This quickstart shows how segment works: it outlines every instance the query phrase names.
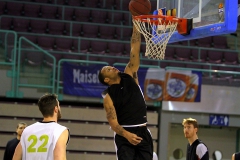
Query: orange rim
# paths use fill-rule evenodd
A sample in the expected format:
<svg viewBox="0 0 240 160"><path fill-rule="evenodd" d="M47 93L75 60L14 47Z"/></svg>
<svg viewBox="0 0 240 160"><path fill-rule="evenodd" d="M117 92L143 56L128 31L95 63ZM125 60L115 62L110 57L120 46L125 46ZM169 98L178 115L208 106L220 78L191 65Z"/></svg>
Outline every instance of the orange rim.
<svg viewBox="0 0 240 160"><path fill-rule="evenodd" d="M167 24L170 22L178 22L179 20L179 19L173 16L156 15L155 15L141 15L137 16L133 16L134 21L135 20L139 20L143 22L147 22L153 24L158 25L161 20L161 23L165 22ZM158 19L161 18L160 20Z"/></svg>
<svg viewBox="0 0 240 160"><path fill-rule="evenodd" d="M192 19L181 18L177 18L174 16L156 15L140 15L138 16L133 16L134 21L135 20L138 20L146 23L150 23L156 25L169 25L169 22L177 23L177 30L179 34L186 35L190 34L191 29L192 31L193 25L193 19L191 18Z"/></svg>

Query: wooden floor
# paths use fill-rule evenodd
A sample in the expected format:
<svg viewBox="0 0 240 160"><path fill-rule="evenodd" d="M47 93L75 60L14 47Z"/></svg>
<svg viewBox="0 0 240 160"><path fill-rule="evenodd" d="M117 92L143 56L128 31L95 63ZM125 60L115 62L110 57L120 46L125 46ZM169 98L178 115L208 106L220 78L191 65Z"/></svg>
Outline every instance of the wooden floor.
<svg viewBox="0 0 240 160"><path fill-rule="evenodd" d="M58 123L65 126L70 129L70 141L67 147L67 156L68 160L73 160L77 159L86 160L109 160L116 159L115 152L115 148L113 138L113 131L109 129L109 126L106 117L105 112L103 108L98 108L78 106L73 107L61 106L62 114L62 118ZM4 151L5 146L8 141L16 136L14 133L17 124L22 121L27 123L29 125L34 123L42 119L42 116L36 105L28 104L22 104L0 103L0 144L0 159L2 159ZM158 123L158 114L150 110L147 114L149 128L151 132L153 138L154 148L155 153L157 149L157 144L158 128L156 127Z"/></svg>

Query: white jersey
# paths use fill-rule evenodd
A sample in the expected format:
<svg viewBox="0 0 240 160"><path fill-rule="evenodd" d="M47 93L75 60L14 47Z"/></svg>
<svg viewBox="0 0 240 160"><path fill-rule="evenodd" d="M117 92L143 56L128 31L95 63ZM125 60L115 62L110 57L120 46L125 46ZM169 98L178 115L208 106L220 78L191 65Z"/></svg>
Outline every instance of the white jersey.
<svg viewBox="0 0 240 160"><path fill-rule="evenodd" d="M67 129L66 127L59 124L55 122L37 122L25 128L22 134L20 142L22 147L22 160L53 160L54 158L54 152L55 146L59 138L63 131Z"/></svg>

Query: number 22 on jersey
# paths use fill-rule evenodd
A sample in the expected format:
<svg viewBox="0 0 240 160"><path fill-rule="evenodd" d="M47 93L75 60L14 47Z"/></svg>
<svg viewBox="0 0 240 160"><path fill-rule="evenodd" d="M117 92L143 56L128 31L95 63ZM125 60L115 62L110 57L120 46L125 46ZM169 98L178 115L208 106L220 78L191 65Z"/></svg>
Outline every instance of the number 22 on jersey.
<svg viewBox="0 0 240 160"><path fill-rule="evenodd" d="M43 135L38 138L36 135L31 135L28 137L28 141L32 143L30 145L27 149L28 154L29 153L40 152L47 152L47 148L46 147L48 143L49 137L48 135ZM35 147L37 143L41 143L41 145L37 148Z"/></svg>

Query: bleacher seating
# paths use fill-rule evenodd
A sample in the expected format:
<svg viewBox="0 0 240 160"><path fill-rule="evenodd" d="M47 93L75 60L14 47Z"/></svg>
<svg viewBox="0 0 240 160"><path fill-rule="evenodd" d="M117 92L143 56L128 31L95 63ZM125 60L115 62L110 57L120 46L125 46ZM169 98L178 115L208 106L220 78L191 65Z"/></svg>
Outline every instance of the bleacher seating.
<svg viewBox="0 0 240 160"><path fill-rule="evenodd" d="M105 54L104 55L99 57L99 61L104 61L108 63L108 64L112 66L113 64L117 62L117 57L122 55L118 53L119 54L115 53L110 53L112 52Z"/></svg>
<svg viewBox="0 0 240 160"><path fill-rule="evenodd" d="M116 55L120 55L124 53L124 43L114 42L108 42L108 52L113 55L115 54Z"/></svg>
<svg viewBox="0 0 240 160"><path fill-rule="evenodd" d="M169 62L160 61L160 66L161 68L165 68L165 67L169 66Z"/></svg>
<svg viewBox="0 0 240 160"><path fill-rule="evenodd" d="M23 11L23 4L21 3L10 2L6 2L5 9L5 13L9 15L19 16L22 15Z"/></svg>
<svg viewBox="0 0 240 160"><path fill-rule="evenodd" d="M102 8L109 9L114 9L115 5L115 0L100 0L101 4L102 4Z"/></svg>
<svg viewBox="0 0 240 160"><path fill-rule="evenodd" d="M175 48L176 59L178 60L185 61L190 61L191 57L191 49L189 48Z"/></svg>
<svg viewBox="0 0 240 160"><path fill-rule="evenodd" d="M71 38L56 38L56 49L60 51L66 52L70 52L72 50L73 44L73 39Z"/></svg>
<svg viewBox="0 0 240 160"><path fill-rule="evenodd" d="M48 50L52 50L55 49L56 45L55 44L55 38L53 37L39 36L37 39L38 45L44 49Z"/></svg>
<svg viewBox="0 0 240 160"><path fill-rule="evenodd" d="M217 80L227 81L231 81L234 75L234 74L219 73L219 74L217 78L219 78ZM219 70L224 71L234 71L234 68L233 67L219 66Z"/></svg>
<svg viewBox="0 0 240 160"><path fill-rule="evenodd" d="M207 37L198 39L197 44L199 47L211 47L212 45L212 37L210 36L211 37Z"/></svg>
<svg viewBox="0 0 240 160"><path fill-rule="evenodd" d="M79 22L90 22L91 20L91 10L87 9L79 9L81 8L77 9L77 7L74 11L74 16L75 18L73 19Z"/></svg>
<svg viewBox="0 0 240 160"><path fill-rule="evenodd" d="M63 116L59 123L69 128L71 135L70 142L67 147L67 159L78 159L75 157L81 157L82 160L85 155L89 159L98 155L97 159L100 160L111 159L115 159L115 151L113 139L113 131L109 129L109 126L106 117L104 109L99 107L75 106L70 107L68 106L61 106ZM27 104L23 104L1 103L0 114L1 135L0 146L0 154L2 157L3 150L8 140L13 139L14 127L20 121L24 121L29 125L41 120L41 114L38 109L36 105ZM148 117L149 128L152 134L153 138L154 148L155 152L157 148L157 142L158 130L156 126L158 122L158 114L152 111L148 111L147 115Z"/></svg>
<svg viewBox="0 0 240 160"><path fill-rule="evenodd" d="M213 38L213 47L216 48L220 48L224 49L228 48L227 39L227 37L223 36L215 36L211 37Z"/></svg>
<svg viewBox="0 0 240 160"><path fill-rule="evenodd" d="M227 51L229 52L224 52L223 55L225 65L226 64L230 64L235 65L239 64L239 60L238 55L236 52Z"/></svg>
<svg viewBox="0 0 240 160"><path fill-rule="evenodd" d="M44 56L44 60L46 65L50 67L53 67L53 59L49 56ZM64 58L62 54L56 53L52 53L52 56L54 56L56 60L56 65L60 59Z"/></svg>
<svg viewBox="0 0 240 160"><path fill-rule="evenodd" d="M196 39L192 39L194 40L184 41L179 42L179 44L187 46L196 46L197 42L197 40Z"/></svg>
<svg viewBox="0 0 240 160"><path fill-rule="evenodd" d="M196 49L192 49L192 59L193 61L206 62L207 60L207 50L206 49L200 50Z"/></svg>
<svg viewBox="0 0 240 160"><path fill-rule="evenodd" d="M106 53L107 49L107 43L103 41L91 41L91 52L95 54L97 54L101 53L102 54Z"/></svg>
<svg viewBox="0 0 240 160"><path fill-rule="evenodd" d="M132 32L131 15L127 12L129 0L33 0L27 0L23 1L0 1L0 13L1 17L0 29L13 30L19 33L19 37L24 36L32 42L45 49L55 57L57 62L63 58L70 59L99 61L108 62L110 66L117 62L122 63L126 63L129 61L128 56L130 52L130 39ZM113 132L109 130L109 126L106 121L104 110L84 107L72 108L64 106L62 108L64 115L60 123L69 127L71 132L71 140L68 146L68 159L95 159L102 160L115 159L115 154L113 142ZM146 60L144 56L146 45L142 44L141 49L142 57L141 64L150 65L160 65L161 69L168 66L229 71L235 71L240 72L240 68L217 66L201 65L198 63L239 65L238 54L235 52L208 50L205 48L213 48L228 49L226 37L222 36L217 37L210 37L177 43L170 45L177 45L186 46L190 45L191 49L178 47L167 46L165 57L165 61L158 61ZM0 155L3 155L3 150L8 140L14 137L11 126L15 126L18 120L22 120L30 124L42 118L36 111L36 106L5 104L1 104L0 113L0 118L3 119L0 130ZM27 62L31 65L38 66L44 63L52 67L53 63L51 58L42 54L42 52L21 52L21 63ZM202 79L208 79L215 81L226 81L230 83L234 81L240 81L240 76L227 74L209 73L205 72ZM158 128L156 127L158 123L158 118L157 113L149 112L148 117L149 122L154 141L154 150L157 151L157 142ZM11 53L13 46L9 45L7 55L8 62L12 60ZM12 44L13 39L9 35L8 44ZM152 11L156 5L156 1L152 1ZM195 64L190 64L186 62L200 62ZM200 52L196 47L203 47ZM183 60L187 63L178 63ZM32 45L26 44L26 48ZM103 40L109 39L109 41L100 41ZM87 38L94 38L94 42L93 40ZM110 41L114 38L114 42ZM240 21L240 16L237 20ZM78 39L79 37L84 39Z"/></svg>
<svg viewBox="0 0 240 160"><path fill-rule="evenodd" d="M108 23L109 19L108 15L108 11L102 10L92 10L91 15L91 22L96 23Z"/></svg>
<svg viewBox="0 0 240 160"><path fill-rule="evenodd" d="M222 63L223 56L223 52L222 51L210 50L208 52L208 62L211 63Z"/></svg>
<svg viewBox="0 0 240 160"><path fill-rule="evenodd" d="M84 7L97 8L101 6L102 6L102 5L99 0L92 0L90 1L86 0L81 1L84 3L82 3Z"/></svg>
<svg viewBox="0 0 240 160"><path fill-rule="evenodd" d="M99 26L99 37L103 39L115 39L116 35L116 27L108 26L110 27L103 26Z"/></svg>
<svg viewBox="0 0 240 160"><path fill-rule="evenodd" d="M2 1L0 1L0 15L2 15L5 11L6 6L6 2Z"/></svg>
<svg viewBox="0 0 240 160"><path fill-rule="evenodd" d="M72 6L82 6L82 1L80 0L71 0L67 1L65 0L65 4Z"/></svg>
<svg viewBox="0 0 240 160"><path fill-rule="evenodd" d="M30 22L30 31L34 33L39 33L44 34L48 32L48 21L44 21L40 20L39 22L39 20L31 19Z"/></svg>
<svg viewBox="0 0 240 160"><path fill-rule="evenodd" d="M42 1L30 1L22 1L0 2L2 7L0 12L3 16L1 19L1 29L13 30L19 32L19 35L25 35L33 42L46 49L51 50L78 52L87 52L91 51L90 45L85 45L83 40L80 41L74 38L81 36L85 38L114 39L121 41L129 41L132 33L131 24L131 17L127 11L127 8L123 9L123 4L118 4L122 1L106 0L100 0L96 3L85 1L73 1L57 0L56 3L48 0ZM184 60L186 61L216 63L216 54L212 55L207 49L202 49L200 52L200 60L198 56L198 49L194 48L191 49L191 53L183 51L178 52L177 47L170 49L172 47L167 47L165 56L167 60ZM216 37L210 37L177 43L176 45L185 45L205 47L226 48L226 37L222 36L218 36ZM217 62L228 64L239 64L237 53L232 59L229 53L229 58L224 53ZM57 45L51 40L57 38L53 35L59 36L66 36L66 42L63 46ZM34 33L48 35L46 39L51 39L49 44L44 44L39 35L37 38L33 38ZM124 51L116 55L121 56L130 52L129 46L125 46ZM106 23L106 20L114 26L107 26L102 25L98 28L97 23ZM220 39L221 37L223 40L224 44L220 44L214 39ZM103 21L99 22L100 18L94 18L94 16L101 16ZM110 53L111 49L107 48L106 53ZM16 11L10 8L15 5ZM141 53L144 53L144 49L141 48ZM110 8L116 9L112 11L109 11ZM72 46L67 40L67 39L72 42ZM120 24L124 24L124 27L121 27ZM33 33L31 34L24 34L24 32L29 33ZM144 64L151 64L149 61ZM89 22L91 23L81 24L85 22ZM50 38L52 34L55 38ZM78 45L78 43L83 43L83 45ZM124 4L128 1L123 0ZM104 13L104 16L103 16L99 13ZM65 17L61 17L63 13ZM30 19L34 17L38 19ZM93 33L88 33L89 30ZM124 11L120 10L121 7ZM62 23L61 20L65 20ZM72 37L71 41L69 37ZM81 46L80 49L77 47ZM93 3L88 5L88 3Z"/></svg>
<svg viewBox="0 0 240 160"><path fill-rule="evenodd" d="M26 57L26 59L28 63L29 64L33 66L38 66L43 64L44 58L44 53L39 51L35 52L37 51L25 51Z"/></svg>
<svg viewBox="0 0 240 160"><path fill-rule="evenodd" d="M121 12L115 12L111 13L113 12L108 12L109 23L113 24L120 25L123 23L123 13Z"/></svg>
<svg viewBox="0 0 240 160"><path fill-rule="evenodd" d="M123 24L128 26L132 24L132 18L131 13L130 15L127 11L127 13L123 13Z"/></svg>
<svg viewBox="0 0 240 160"><path fill-rule="evenodd" d="M27 17L37 17L35 18L40 17L40 5L31 4L25 3L24 6L24 16Z"/></svg>
<svg viewBox="0 0 240 160"><path fill-rule="evenodd" d="M198 69L202 69L203 67L204 66L194 63L196 64L186 64L186 68L191 68Z"/></svg>
<svg viewBox="0 0 240 160"><path fill-rule="evenodd" d="M130 38L132 34L132 29L130 28L124 28L126 27L122 28L118 27L116 29L116 35L117 39L122 40L130 40Z"/></svg>
<svg viewBox="0 0 240 160"><path fill-rule="evenodd" d="M19 37L21 37L21 36L26 38L30 41L35 44L37 44L37 36L35 35L29 35L23 34L19 34ZM32 46L28 43L23 43L22 45L27 47L31 47Z"/></svg>
<svg viewBox="0 0 240 160"><path fill-rule="evenodd" d="M208 83L213 84L213 78L215 78L216 80L217 74L218 73L210 72L202 72L202 82L207 82L208 85ZM210 66L204 65L203 64L202 69L207 70L218 70L218 66Z"/></svg>
<svg viewBox="0 0 240 160"><path fill-rule="evenodd" d="M81 24L77 24L76 22L76 24L74 23L72 27L72 36L76 37L81 36L82 32L81 34L82 31L82 27Z"/></svg>
<svg viewBox="0 0 240 160"><path fill-rule="evenodd" d="M82 27L82 35L83 37L92 38L97 38L99 35L99 27L97 25L83 24Z"/></svg>
<svg viewBox="0 0 240 160"><path fill-rule="evenodd" d="M19 32L28 32L30 28L30 23L29 19L25 19L13 18L12 24L13 24L14 31Z"/></svg>
<svg viewBox="0 0 240 160"><path fill-rule="evenodd" d="M83 40L83 38L80 42L80 51L84 53L84 52L88 52L90 48L90 41L88 40ZM74 46L75 49L79 48L78 45L77 40L74 40L74 44L73 42Z"/></svg>
<svg viewBox="0 0 240 160"><path fill-rule="evenodd" d="M65 54L63 54L62 58L67 59L71 59L80 60L84 59L81 57L81 55Z"/></svg>
<svg viewBox="0 0 240 160"><path fill-rule="evenodd" d="M5 30L9 30L13 29L13 18L9 17L2 17L1 22L1 26L0 24L1 29Z"/></svg>
<svg viewBox="0 0 240 160"><path fill-rule="evenodd" d="M172 47L167 46L165 52L165 59L167 60L171 60L175 59L175 49L176 48Z"/></svg>
<svg viewBox="0 0 240 160"><path fill-rule="evenodd" d="M129 60L128 56L130 52L130 38L132 34L132 27L131 16L128 11L128 6L129 0L30 0L22 1L0 1L0 15L2 15L0 22L0 29L11 30L18 32L18 37L23 36L44 49L50 53L55 57L57 62L62 58L69 59L98 61L107 62L111 65L115 63L127 63ZM68 159L102 159L106 160L115 158L115 154L112 137L113 132L109 130L103 110L83 107L77 108L71 108L63 106L64 119L60 123L69 127L71 131L71 142L68 147ZM210 37L187 41L174 43L167 47L164 61L148 60L144 55L146 46L142 43L141 50L142 56L141 63L147 65L155 65L164 68L168 66L229 71L240 71L239 65L238 54L232 51L228 52L222 52L218 55L217 51L213 50L207 50L207 48L217 48L227 49L226 37L221 36L217 37ZM7 140L13 137L13 130L10 126L16 125L17 119L21 119L30 124L40 118L39 114L33 114L33 107L28 105L22 105L13 109L10 105L1 105L0 112L0 118L4 120L1 126L0 132L5 134L1 136L0 147L0 155L2 155ZM53 67L53 60L48 56L43 55L42 52L23 52L22 50L20 63L26 63L37 66L44 62L49 67ZM240 81L239 75L235 75L210 73L205 72L202 77L215 81L219 80L236 81ZM158 121L157 113L149 112L148 118L150 126L154 139L155 151L157 148L157 135L158 130L155 126L157 125ZM13 36L9 35L7 41L8 41L7 52L7 61L12 61L13 41ZM211 66L211 64L228 64L237 66L228 67ZM176 45L187 46L194 48L181 49L176 47ZM156 0L152 1L152 11L156 9ZM21 44L26 47L32 47L27 43ZM203 47L198 55L199 50L195 47ZM215 41L222 37L223 41ZM193 62L199 62L206 65L202 65ZM5 40L1 34L1 41ZM180 63L183 59L187 63ZM12 108L6 111L6 107ZM62 76L60 82L62 85ZM110 41L114 38L114 42ZM112 24L108 26L105 24ZM219 44L218 42L225 42Z"/></svg>
<svg viewBox="0 0 240 160"><path fill-rule="evenodd" d="M186 64L185 63L173 62L169 62L168 66L175 67L185 68L186 66Z"/></svg>
<svg viewBox="0 0 240 160"><path fill-rule="evenodd" d="M67 24L63 22L49 21L48 24L47 32L50 34L55 35L69 35L69 32L66 32L70 30L69 25L67 29Z"/></svg>
<svg viewBox="0 0 240 160"><path fill-rule="evenodd" d="M57 6L47 5L42 5L41 8L41 16L42 18L53 19L61 18L61 13L58 8Z"/></svg>

